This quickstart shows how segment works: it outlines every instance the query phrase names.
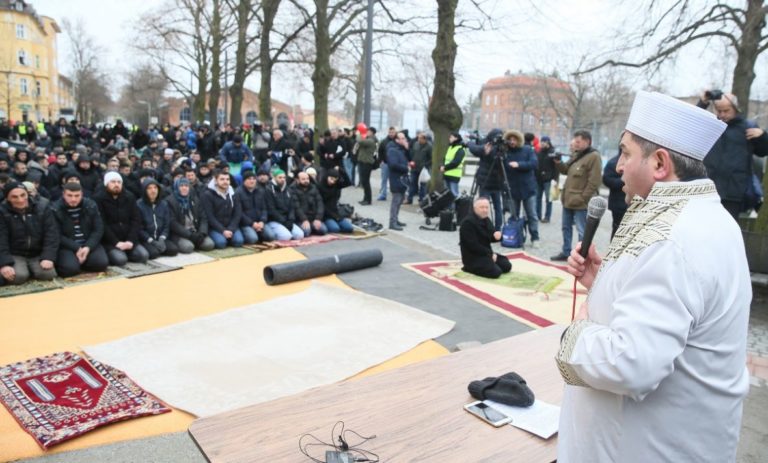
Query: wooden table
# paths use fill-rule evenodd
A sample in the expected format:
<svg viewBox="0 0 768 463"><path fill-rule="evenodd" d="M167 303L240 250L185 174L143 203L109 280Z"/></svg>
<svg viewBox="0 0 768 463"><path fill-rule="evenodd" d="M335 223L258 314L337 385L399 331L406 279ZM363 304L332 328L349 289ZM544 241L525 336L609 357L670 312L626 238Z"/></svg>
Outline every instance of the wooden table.
<svg viewBox="0 0 768 463"><path fill-rule="evenodd" d="M464 411L462 406L472 400L466 386L473 380L514 371L524 377L539 400L559 405L562 398L563 384L554 360L563 326L551 326L439 358L353 381L347 381L317 388L288 397L197 420L190 426L189 433L210 462L304 462L311 461L299 452L298 441L302 434L309 432L328 443L333 425L342 419L347 427L363 435L378 436L361 447L378 454L382 462L550 462L556 459L556 437L544 440L511 426L493 428ZM325 448L316 447L313 456L323 461Z"/></svg>

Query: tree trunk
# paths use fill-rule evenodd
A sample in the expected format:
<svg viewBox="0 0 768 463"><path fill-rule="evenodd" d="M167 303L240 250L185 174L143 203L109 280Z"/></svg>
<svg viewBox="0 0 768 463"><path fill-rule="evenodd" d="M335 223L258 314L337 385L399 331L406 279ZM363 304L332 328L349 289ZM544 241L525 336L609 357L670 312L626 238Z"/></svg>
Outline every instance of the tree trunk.
<svg viewBox="0 0 768 463"><path fill-rule="evenodd" d="M208 119L214 127L218 117L218 105L221 92L221 68L220 57L222 50L222 42L223 40L221 28L221 23L220 0L213 0L212 4L213 14L211 29L212 43L211 52L212 56L211 69L211 85L208 104L209 108Z"/></svg>
<svg viewBox="0 0 768 463"><path fill-rule="evenodd" d="M363 121L365 82L365 54L363 54L357 68L358 70L357 79L355 85L356 99L355 97L354 115L353 124Z"/></svg>
<svg viewBox="0 0 768 463"><path fill-rule="evenodd" d="M754 67L759 55L758 51L761 38L761 31L765 24L765 12L763 8L764 0L748 0L747 9L739 45L736 49L737 53L737 60L733 75L732 93L738 98L740 112L746 117L748 113L750 90L755 77Z"/></svg>
<svg viewBox="0 0 768 463"><path fill-rule="evenodd" d="M247 41L248 18L251 7L251 0L241 0L238 5L237 12L237 46L235 56L235 70L233 82L229 90L231 99L231 103L229 123L236 127L242 123L242 116L241 112L242 108L244 82L246 77Z"/></svg>
<svg viewBox="0 0 768 463"><path fill-rule="evenodd" d="M455 21L455 13L458 0L437 0L438 8L438 27L436 39L436 45L432 53L432 58L435 68L434 90L428 113L428 122L434 134L432 172L432 180L430 184L430 191L443 190L443 177L439 169L443 164L448 145L448 136L450 132L458 130L462 123L462 114L454 94L455 85L454 66L457 50L457 46L454 39Z"/></svg>
<svg viewBox="0 0 768 463"><path fill-rule="evenodd" d="M262 0L263 20L262 33L259 54L261 75L259 97L259 116L262 121L268 121L270 125L274 124L271 107L271 87L272 69L274 64L270 50L270 38L274 23L275 18L280 4L280 0Z"/></svg>
<svg viewBox="0 0 768 463"><path fill-rule="evenodd" d="M330 63L331 49L331 39L329 33L328 6L328 0L315 0L316 10L316 21L315 36L316 54L314 70L312 76L313 87L314 107L316 134L322 134L328 127L328 108L329 90L333 75Z"/></svg>

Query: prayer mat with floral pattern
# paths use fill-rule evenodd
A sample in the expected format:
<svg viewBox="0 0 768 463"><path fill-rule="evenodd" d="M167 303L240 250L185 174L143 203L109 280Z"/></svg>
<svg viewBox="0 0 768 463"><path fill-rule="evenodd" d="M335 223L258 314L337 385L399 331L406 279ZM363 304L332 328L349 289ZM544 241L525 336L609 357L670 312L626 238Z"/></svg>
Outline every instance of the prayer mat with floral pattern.
<svg viewBox="0 0 768 463"><path fill-rule="evenodd" d="M172 411L151 395L139 387L121 371L71 352L61 352L44 357L40 357L0 367L0 400L23 428L45 449L88 432L98 427L115 422L143 416L160 414Z"/></svg>

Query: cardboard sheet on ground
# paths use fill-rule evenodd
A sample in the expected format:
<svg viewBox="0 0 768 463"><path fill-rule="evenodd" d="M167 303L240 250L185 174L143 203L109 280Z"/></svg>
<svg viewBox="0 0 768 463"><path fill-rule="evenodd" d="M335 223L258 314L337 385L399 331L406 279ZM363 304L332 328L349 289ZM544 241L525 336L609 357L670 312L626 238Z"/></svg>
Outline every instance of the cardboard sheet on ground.
<svg viewBox="0 0 768 463"><path fill-rule="evenodd" d="M198 416L206 416L290 395L314 387L337 382L413 348L422 342L439 336L451 330L454 322L389 300L314 281L307 290L268 301L181 323L111 342L82 347L87 354L126 372L129 377L167 403Z"/></svg>
<svg viewBox="0 0 768 463"><path fill-rule="evenodd" d="M262 274L264 266L304 259L301 254L292 249L281 249L271 252L226 259L137 279L117 278L93 284L78 284L58 290L0 299L0 311L3 317L0 326L0 366L61 351L77 351L80 345L102 343L149 330L294 293L309 287L308 280L270 288L263 281ZM45 453L4 408L0 406L0 462L88 448L95 446L186 430L195 418L179 409L166 414L113 424L64 443ZM356 377L445 355L449 352L435 341L427 341L406 353L362 373ZM343 287L343 283L333 275L321 281ZM228 291L211 291L205 289L228 287Z"/></svg>
<svg viewBox="0 0 768 463"><path fill-rule="evenodd" d="M571 315L573 277L565 271L564 267L536 258L521 251L507 255L513 266L511 272L495 280L476 276L462 271L460 261L440 261L406 264L402 265L418 274L433 280L461 294L535 328L540 328L556 324L569 324ZM577 309L586 298L586 292L580 286L577 292Z"/></svg>

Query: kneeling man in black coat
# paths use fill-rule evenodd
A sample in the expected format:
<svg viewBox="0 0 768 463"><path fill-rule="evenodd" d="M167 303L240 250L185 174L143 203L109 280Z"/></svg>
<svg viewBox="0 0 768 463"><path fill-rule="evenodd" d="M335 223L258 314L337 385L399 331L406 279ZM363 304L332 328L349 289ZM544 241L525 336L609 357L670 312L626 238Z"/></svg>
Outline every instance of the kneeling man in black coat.
<svg viewBox="0 0 768 463"><path fill-rule="evenodd" d="M460 243L463 271L487 278L498 278L503 273L510 272L512 266L509 260L504 256L493 252L490 244L501 240L501 232L495 230L494 225L489 217L490 211L490 204L488 198L480 197L473 203L473 212L460 224Z"/></svg>

